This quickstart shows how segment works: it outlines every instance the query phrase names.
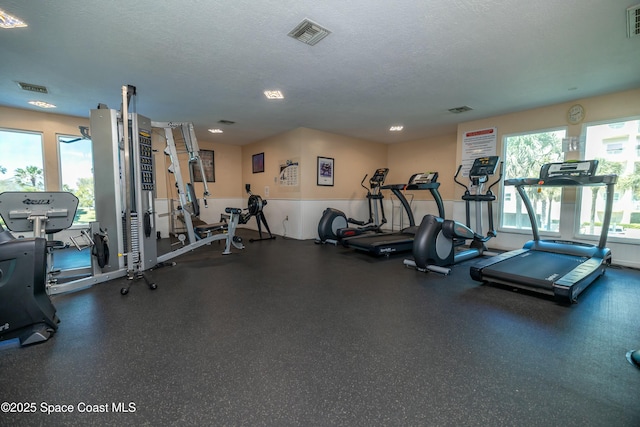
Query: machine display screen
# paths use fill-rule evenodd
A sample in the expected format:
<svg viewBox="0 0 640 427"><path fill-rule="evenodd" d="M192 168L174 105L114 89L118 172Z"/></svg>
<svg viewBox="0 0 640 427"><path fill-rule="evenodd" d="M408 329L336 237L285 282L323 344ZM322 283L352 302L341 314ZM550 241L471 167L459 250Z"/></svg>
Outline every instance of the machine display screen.
<svg viewBox="0 0 640 427"><path fill-rule="evenodd" d="M499 160L499 156L488 156L486 157L476 158L469 172L469 176L483 176L492 175L495 173Z"/></svg>
<svg viewBox="0 0 640 427"><path fill-rule="evenodd" d="M428 184L429 183L436 182L438 176L438 172L427 172L425 173L419 173L412 176L408 185Z"/></svg>
<svg viewBox="0 0 640 427"><path fill-rule="evenodd" d="M586 160L584 161L570 161L558 163L550 163L545 165L541 168L540 179L546 179L558 177L581 176L594 176L598 165L598 160Z"/></svg>
<svg viewBox="0 0 640 427"><path fill-rule="evenodd" d="M382 183L385 181L388 170L387 168L379 168L381 169L377 169L375 173L372 177L370 181L373 183Z"/></svg>

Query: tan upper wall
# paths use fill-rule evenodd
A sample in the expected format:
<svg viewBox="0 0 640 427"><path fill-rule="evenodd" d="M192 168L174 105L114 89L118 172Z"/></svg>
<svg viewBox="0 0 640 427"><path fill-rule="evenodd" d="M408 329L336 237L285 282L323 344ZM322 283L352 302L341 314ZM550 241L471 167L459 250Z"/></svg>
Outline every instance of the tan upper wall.
<svg viewBox="0 0 640 427"><path fill-rule="evenodd" d="M459 163L462 156L462 140L465 132L480 129L497 127L497 155L503 152L503 136L508 135L548 129L567 129L567 136L580 136L583 131L585 124L614 119L622 119L640 115L640 88L596 97L577 99L573 101L539 108L490 118L463 123L458 126L456 159ZM567 111L573 104L581 104L585 110L585 117L582 123L570 125L567 120Z"/></svg>
<svg viewBox="0 0 640 427"><path fill-rule="evenodd" d="M390 170L388 183L406 183L412 174L426 172L439 172L438 180L441 184L439 190L443 199L448 200L452 198L455 184L453 180L457 167L454 155L456 148L456 134L450 134L427 139L388 145L388 166ZM430 193L425 191L412 192L416 200L432 200Z"/></svg>
<svg viewBox="0 0 640 427"><path fill-rule="evenodd" d="M338 199L358 199L363 197L367 192L359 185L366 173L368 177L364 184L368 186L368 180L378 168L387 167L387 145L338 135L305 128L300 130L302 138L301 142L303 158L308 166L302 175L303 189L302 198L309 200ZM334 186L317 186L317 162L319 157L334 158ZM391 182L387 178L387 183Z"/></svg>
<svg viewBox="0 0 640 427"><path fill-rule="evenodd" d="M214 176L215 182L206 182L210 194L209 198L242 198L245 192L241 192L237 183L242 179L241 160L241 147L205 141L197 140L200 150L212 150L214 154ZM152 139L155 152L154 159L156 170L156 198L177 198L175 183L175 177L167 172L171 163L169 157L163 153L167 143L163 132L158 130L158 132L154 131ZM189 181L188 156L184 143L174 131L174 136L180 162L180 169L185 182ZM204 183L195 182L194 187L198 198L203 198Z"/></svg>
<svg viewBox="0 0 640 427"><path fill-rule="evenodd" d="M365 193L358 185L365 174L371 175L377 167L390 167L387 183L405 183L412 173L434 170L440 173L440 192L445 200L459 199L461 192L453 182L453 176L462 156L461 143L463 134L468 131L496 126L498 133L497 152L502 153L502 139L504 135L556 128L567 128L569 136L580 136L584 123L640 116L640 89L626 91L590 98L464 123L458 126L458 133L404 143L387 145L304 128L300 128L242 147L207 141L199 141L201 149L213 150L215 154L215 182L208 187L212 198L245 198L244 184L249 183L255 193L265 196L265 187L269 187L269 198L307 200L322 199L360 199ZM89 119L20 109L0 107L0 128L41 132L44 140L45 178L48 190L60 189L56 134L79 135L79 126L89 126ZM173 184L167 180L165 172L169 162L162 153L164 146L163 138L156 136L153 147L159 150L156 154L158 198L166 197L167 191ZM293 188L279 186L278 181L280 164L288 160L297 161L300 165L300 186ZM317 156L335 158L335 183L333 187L317 186ZM566 120L567 109L576 102L585 106L586 117L582 125L569 125ZM251 164L252 154L265 153L265 172L253 174ZM181 161L181 168L188 177L186 154ZM202 191L202 184L195 184L199 198ZM415 194L415 198L430 199L428 195Z"/></svg>
<svg viewBox="0 0 640 427"><path fill-rule="evenodd" d="M43 134L45 185L47 189L53 191L60 190L60 177L58 165L57 135L80 136L79 126L89 126L89 119L50 113L4 107L0 106L0 128L23 131L38 132ZM244 197L237 184L241 179L242 175L241 166L241 147L204 141L198 141L201 149L214 151L215 171L215 183L208 183L210 198L233 198ZM156 197L165 199L170 188L175 195L175 180L166 174L170 161L163 152L166 144L163 131L158 130L153 133L153 147L156 151L154 158L156 165ZM184 177L189 177L187 158L186 153L180 155L180 166ZM195 187L197 195L201 197L204 185L196 183ZM186 151L182 148L177 141L178 151Z"/></svg>
<svg viewBox="0 0 640 427"><path fill-rule="evenodd" d="M351 199L363 197L364 191L359 184L366 173L370 177L377 168L386 167L387 161L387 146L383 144L328 133L306 128L299 128L294 130L242 147L243 188L245 183L251 184L252 191L265 197L265 186L269 187L269 198L316 200L329 199ZM317 160L318 156L334 158L334 186L317 186ZM285 164L287 160L299 163L299 186L293 188L279 185L280 164ZM252 155L264 153L264 173L252 173Z"/></svg>
<svg viewBox="0 0 640 427"><path fill-rule="evenodd" d="M45 188L52 191L59 191L61 188L58 161L57 135L81 136L79 126L88 126L89 122L88 118L73 117L20 109L9 108L0 106L0 128L23 131L38 132L43 133ZM16 150L20 150L20 147L15 147Z"/></svg>
<svg viewBox="0 0 640 427"><path fill-rule="evenodd" d="M577 99L573 101L510 114L462 123L458 127L458 141L462 141L462 135L467 131L489 127L497 127L498 135L498 150L502 150L502 136L510 134L521 133L543 129L568 128L568 136L579 136L585 123L636 116L640 113L640 88L596 97ZM567 111L573 104L581 104L585 109L585 118L581 124L571 125L567 122ZM461 157L460 144L457 154L457 160Z"/></svg>
<svg viewBox="0 0 640 427"><path fill-rule="evenodd" d="M241 162L242 180L239 187L244 195L245 191L245 184L250 184L252 192L266 198L300 199L300 186L283 189L278 184L278 179L280 172L280 164L287 161L300 162L300 142L299 130L295 129L255 143L242 146L242 158ZM264 172L253 173L252 164L253 156L264 153ZM266 186L269 190L267 193Z"/></svg>

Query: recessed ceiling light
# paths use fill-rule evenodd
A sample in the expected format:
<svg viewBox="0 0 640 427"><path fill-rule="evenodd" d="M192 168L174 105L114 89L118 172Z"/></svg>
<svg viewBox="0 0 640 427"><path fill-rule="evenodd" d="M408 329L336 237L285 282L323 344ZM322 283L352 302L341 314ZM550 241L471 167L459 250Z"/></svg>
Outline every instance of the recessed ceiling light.
<svg viewBox="0 0 640 427"><path fill-rule="evenodd" d="M403 129L403 125L393 125L395 126L391 126L389 130L392 131L402 131Z"/></svg>
<svg viewBox="0 0 640 427"><path fill-rule="evenodd" d="M283 99L284 97L280 90L268 90L263 92L268 99Z"/></svg>
<svg viewBox="0 0 640 427"><path fill-rule="evenodd" d="M10 29L14 28L27 27L27 24L21 20L13 16L8 14L0 9L0 28Z"/></svg>
<svg viewBox="0 0 640 427"><path fill-rule="evenodd" d="M55 105L41 101L29 101L28 103L35 106L42 108L57 108L56 105Z"/></svg>
<svg viewBox="0 0 640 427"><path fill-rule="evenodd" d="M209 129L207 130L211 133L218 134L223 133L223 130L222 129L218 129L218 128L215 129L211 128L213 129Z"/></svg>

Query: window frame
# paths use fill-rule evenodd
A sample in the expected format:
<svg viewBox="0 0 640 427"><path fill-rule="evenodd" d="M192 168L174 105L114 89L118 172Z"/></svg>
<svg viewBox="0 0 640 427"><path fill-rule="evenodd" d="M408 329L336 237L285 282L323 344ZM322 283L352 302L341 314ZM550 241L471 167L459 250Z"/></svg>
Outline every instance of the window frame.
<svg viewBox="0 0 640 427"><path fill-rule="evenodd" d="M45 154L45 150L44 133L40 131L29 130L10 128L4 127L0 127L0 132L5 132L25 134L36 135L40 136L40 155L42 171L42 177L44 190L41 191L46 191L49 187L47 179L46 161ZM34 191L40 191L39 189Z"/></svg>
<svg viewBox="0 0 640 427"><path fill-rule="evenodd" d="M580 159L585 160L587 149L587 127L594 126L608 125L616 123L634 121L640 121L640 115L587 122L583 123L581 127L581 138L584 144L580 152ZM581 208L582 202L583 190L582 188L576 193L574 219L574 238L596 243L601 235L587 234L581 232ZM607 242L623 244L640 244L640 237L637 238L617 235L610 232L607 237ZM616 191L614 195L614 204L616 201L615 197L620 197L616 184ZM636 137L636 142L640 137L640 122ZM637 152L637 142L636 146L631 148ZM640 154L638 154L638 162L640 162ZM609 155L620 155L606 153ZM597 174L602 174L598 170Z"/></svg>
<svg viewBox="0 0 640 427"><path fill-rule="evenodd" d="M506 226L504 225L505 203L506 188L509 187L513 188L513 186L505 186L504 181L504 176L499 185L500 193L498 207L498 232L519 235L528 235L532 237L532 232L531 225L527 228L521 228ZM568 126L556 126L553 127L503 134L501 140L501 158L505 163L505 171L507 167L506 163L507 159L507 138L536 134L558 132L564 131L564 135L563 139L568 137ZM559 230L555 231L539 229L540 237L557 238L561 237L562 225L562 221L565 196L563 189L560 196L560 205ZM521 197L514 188L512 202L516 202ZM567 152L561 153L564 161L567 157ZM522 212L526 214L526 210ZM529 222L528 215L527 222Z"/></svg>
<svg viewBox="0 0 640 427"><path fill-rule="evenodd" d="M57 162L58 170L59 187L60 191L64 191L62 156L61 144L65 144L60 139L80 139L89 141L91 144L92 140L84 138L80 135L75 135L64 133L56 133ZM91 164L93 183L93 208L95 211L95 176L93 173L94 158L93 157L93 146L91 146ZM86 222L79 222L74 219L73 223L70 229L79 228L84 228L92 221ZM82 208L78 205L78 209Z"/></svg>

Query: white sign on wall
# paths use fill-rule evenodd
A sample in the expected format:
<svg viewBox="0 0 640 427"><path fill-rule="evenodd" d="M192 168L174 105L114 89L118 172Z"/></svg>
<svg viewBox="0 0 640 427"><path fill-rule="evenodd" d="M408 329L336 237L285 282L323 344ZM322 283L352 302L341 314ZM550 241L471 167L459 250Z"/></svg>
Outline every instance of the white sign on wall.
<svg viewBox="0 0 640 427"><path fill-rule="evenodd" d="M496 155L497 139L497 128L489 128L465 132L463 137L462 146L462 176L467 177L473 162L476 158Z"/></svg>

